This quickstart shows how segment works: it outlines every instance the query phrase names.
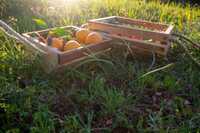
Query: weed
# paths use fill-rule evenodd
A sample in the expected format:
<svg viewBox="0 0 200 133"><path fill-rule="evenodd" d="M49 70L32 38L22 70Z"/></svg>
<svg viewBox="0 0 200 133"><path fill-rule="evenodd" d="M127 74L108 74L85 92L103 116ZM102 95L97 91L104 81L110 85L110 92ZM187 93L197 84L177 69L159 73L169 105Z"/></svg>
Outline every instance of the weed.
<svg viewBox="0 0 200 133"><path fill-rule="evenodd" d="M179 86L179 85L176 80L173 76L165 76L163 82L163 86L168 89L176 91L178 91L180 87Z"/></svg>
<svg viewBox="0 0 200 133"><path fill-rule="evenodd" d="M106 114L114 114L119 111L120 107L121 109L125 103L126 99L123 93L116 89L108 89L102 94L101 94L103 99L103 103L102 103Z"/></svg>
<svg viewBox="0 0 200 133"><path fill-rule="evenodd" d="M92 131L92 127L93 115L95 114L91 113L86 114L85 112L86 116L86 120L84 119L79 115L78 114L71 116L66 117L65 121L64 122L64 130L61 131L64 133L64 132L71 133L75 133L79 132L84 133L91 133Z"/></svg>
<svg viewBox="0 0 200 133"><path fill-rule="evenodd" d="M55 132L54 122L51 112L49 112L48 108L44 106L41 106L38 111L39 112L35 112L33 115L33 127L31 127L31 133L38 133L42 132L44 133Z"/></svg>
<svg viewBox="0 0 200 133"><path fill-rule="evenodd" d="M73 115L75 116L69 116L65 118L64 124L64 128L62 132L65 133L65 132L76 133L80 131L81 127L80 122L77 115Z"/></svg>
<svg viewBox="0 0 200 133"><path fill-rule="evenodd" d="M158 60L152 65L149 64L149 60L140 60L134 56L129 57L129 51L120 47L113 49L113 53L103 55L102 58L98 58L92 54L90 59L80 63L77 67L72 68L67 68L61 73L45 74L41 68L42 64L39 57L25 51L23 46L19 43L9 38L0 31L0 132L14 133L23 132L85 132L106 131L115 131L118 129L126 130L119 125L128 128L136 128L138 132L199 132L199 119L200 101L199 97L200 91L200 84L199 80L200 70L190 60L180 47L174 44L169 54L168 61ZM39 1L37 0L15 0L9 1L1 0L0 7L0 16L20 33L37 30L48 27L57 27L65 25L75 25L79 26L85 23L90 19L115 15L171 24L175 25L175 31L178 31L196 41L200 42L200 20L199 15L200 11L199 7L192 7L188 5L184 7L176 3L162 4L158 1L153 1L145 3L139 0L84 0L56 4L46 0ZM173 68L166 71L160 71L164 69L153 69L159 66L164 66L170 62L175 64ZM188 46L191 54L199 60L199 50L192 49L192 46ZM69 109L69 103L73 103L73 108L76 107L75 113ZM59 29L59 34L64 34ZM129 44L125 42L123 46ZM37 25L33 20L37 21Z"/></svg>

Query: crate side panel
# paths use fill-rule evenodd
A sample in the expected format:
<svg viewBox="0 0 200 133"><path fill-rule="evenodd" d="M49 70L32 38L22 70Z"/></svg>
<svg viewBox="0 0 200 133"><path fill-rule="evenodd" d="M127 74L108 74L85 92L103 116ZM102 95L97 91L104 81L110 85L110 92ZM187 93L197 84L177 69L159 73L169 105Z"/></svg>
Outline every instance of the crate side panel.
<svg viewBox="0 0 200 133"><path fill-rule="evenodd" d="M149 28L151 30L155 30L153 29L159 30L163 32L165 32L167 30L168 26L168 25L161 24L157 23L151 22L140 20L133 19L122 17L118 17L118 20L123 23L131 24L141 26L139 25Z"/></svg>
<svg viewBox="0 0 200 133"><path fill-rule="evenodd" d="M81 58L89 55L90 54L97 53L95 52L103 51L107 49L112 47L111 44L112 41L108 40L110 41L106 41L99 44L93 44L86 47L85 48L77 49L64 53L60 54L59 56L60 60L59 58L59 63L62 64L68 63L79 58Z"/></svg>
<svg viewBox="0 0 200 133"><path fill-rule="evenodd" d="M154 32L138 30L137 29L133 29L122 27L117 26L108 24L92 22L90 23L89 21L89 29L92 30L96 30L106 32L108 34L121 34L119 35L128 37L133 35L140 36L146 39L151 39L159 41L162 41L160 42L167 40L169 37L169 35L167 34Z"/></svg>

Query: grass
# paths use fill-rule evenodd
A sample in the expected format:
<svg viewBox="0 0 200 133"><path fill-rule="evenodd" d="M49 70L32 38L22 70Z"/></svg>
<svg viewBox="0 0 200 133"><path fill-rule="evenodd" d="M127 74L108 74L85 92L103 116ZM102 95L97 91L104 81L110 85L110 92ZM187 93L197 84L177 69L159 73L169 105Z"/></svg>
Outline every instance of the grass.
<svg viewBox="0 0 200 133"><path fill-rule="evenodd" d="M116 51L99 59L93 59L83 63L75 68L67 68L61 73L56 72L49 74L44 73L41 67L42 63L37 55L32 55L23 50L23 46L19 43L6 36L1 31L0 36L0 132L12 133L25 132L29 132L38 133L59 132L63 133L67 132L74 133L81 132L85 133L96 132L163 132L186 133L191 132L200 133L200 98L200 84L199 79L200 73L199 69L184 52L182 48L174 43L167 60L162 59L160 60L156 59L155 65L150 68L152 59L141 59L137 57L128 58L126 54L119 53L124 49L116 49ZM40 11L40 15L36 10L33 14L30 10L31 4L23 9L17 9L25 11L4 19L10 22L17 31L24 32L41 29L34 23L33 19L41 19L45 21L49 27L68 25L80 25L84 23L89 19L113 15L124 16L158 22L174 24L176 32L180 32L196 42L200 42L200 9L197 7L183 6L175 4L160 4L156 2L152 2L144 4L142 1L120 0L94 0L88 1L83 0L78 4L54 5L55 10L47 10L48 5L44 3L38 5L44 8ZM190 50L197 59L199 59L199 51L193 49L189 46ZM171 63L174 63L173 67L167 67L164 69L157 69Z"/></svg>

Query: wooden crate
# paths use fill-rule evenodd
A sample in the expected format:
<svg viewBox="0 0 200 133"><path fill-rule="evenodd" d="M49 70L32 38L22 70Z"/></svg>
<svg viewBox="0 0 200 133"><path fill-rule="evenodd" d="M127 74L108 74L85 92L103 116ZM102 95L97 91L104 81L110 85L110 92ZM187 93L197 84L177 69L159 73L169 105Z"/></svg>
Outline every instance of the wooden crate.
<svg viewBox="0 0 200 133"><path fill-rule="evenodd" d="M37 35L45 36L47 36L48 32L55 29L57 28L54 28L45 30L40 31L36 31L22 34L28 40L32 42L35 46L45 52L48 53L42 56L44 60L44 66L46 71L49 72L53 70L64 66L73 64L85 59L89 57L88 55L96 55L106 51L107 50L111 47L111 43L110 45L111 40L102 33L103 39L104 39L103 42L96 44L85 45L85 46L75 49L67 51L61 51L57 49L50 46L49 46L38 39ZM78 27L72 26L66 26L64 27L59 27L61 28L70 31L72 31L72 33L79 29ZM39 52L34 50L33 50L35 52Z"/></svg>
<svg viewBox="0 0 200 133"><path fill-rule="evenodd" d="M135 53L139 51L145 53L149 52L150 53L154 52L159 55L164 56L166 56L169 48L170 48L170 44L169 40L173 29L173 26L164 24L156 23L140 20L116 16L113 16L109 17L97 19L96 19L88 21L88 27L90 30L101 31L106 33L111 37L115 39L122 40L126 40L132 43L131 47Z"/></svg>

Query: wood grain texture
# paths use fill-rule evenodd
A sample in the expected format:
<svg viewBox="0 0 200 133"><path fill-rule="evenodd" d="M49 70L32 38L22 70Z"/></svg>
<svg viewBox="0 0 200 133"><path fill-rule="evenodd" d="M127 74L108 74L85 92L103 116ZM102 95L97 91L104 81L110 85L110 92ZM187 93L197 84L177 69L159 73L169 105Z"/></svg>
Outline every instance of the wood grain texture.
<svg viewBox="0 0 200 133"><path fill-rule="evenodd" d="M143 37L146 39L151 39L161 41L167 40L165 39L169 38L169 34L161 33L153 31L149 31L145 30L135 29L126 27L122 27L117 25L111 24L102 23L94 22L89 22L89 29L92 30L103 31L109 34L119 34L125 36L130 36L135 35Z"/></svg>
<svg viewBox="0 0 200 133"><path fill-rule="evenodd" d="M76 49L66 52L59 54L59 63L61 64L70 63L68 62L73 62L73 60L77 60L76 59L84 57L88 55L93 54L97 52L106 50L107 49L113 47L111 46L112 42L111 40L106 40L98 44L92 44L88 45L85 47Z"/></svg>
<svg viewBox="0 0 200 133"><path fill-rule="evenodd" d="M117 17L120 22L132 24L137 25L141 25L150 29L152 29L150 28L163 31L167 31L165 30L168 29L168 25L163 24L159 23L155 23L147 21L135 19L133 19L122 17Z"/></svg>

